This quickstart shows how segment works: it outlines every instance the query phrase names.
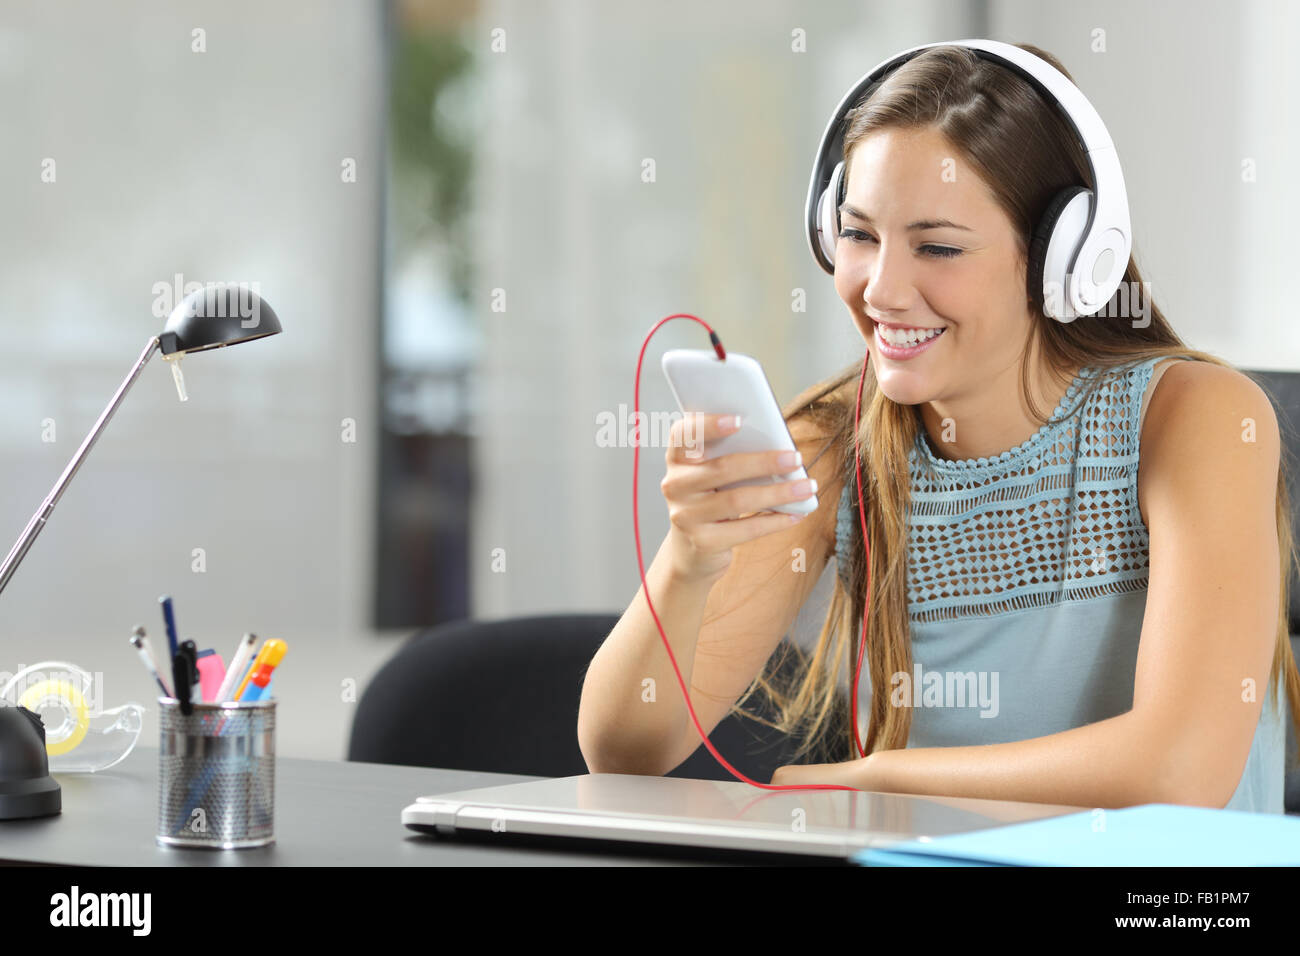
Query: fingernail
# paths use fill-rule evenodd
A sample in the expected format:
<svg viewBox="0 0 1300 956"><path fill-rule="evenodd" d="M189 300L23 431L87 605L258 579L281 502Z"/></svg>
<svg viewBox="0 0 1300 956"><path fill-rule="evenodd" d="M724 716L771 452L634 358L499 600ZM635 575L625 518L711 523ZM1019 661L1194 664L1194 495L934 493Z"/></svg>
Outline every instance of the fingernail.
<svg viewBox="0 0 1300 956"><path fill-rule="evenodd" d="M740 415L731 415L723 417L719 421L720 430L729 431L737 430L740 426Z"/></svg>
<svg viewBox="0 0 1300 956"><path fill-rule="evenodd" d="M801 454L795 451L784 451L778 457L778 463L780 467L793 468L801 465Z"/></svg>

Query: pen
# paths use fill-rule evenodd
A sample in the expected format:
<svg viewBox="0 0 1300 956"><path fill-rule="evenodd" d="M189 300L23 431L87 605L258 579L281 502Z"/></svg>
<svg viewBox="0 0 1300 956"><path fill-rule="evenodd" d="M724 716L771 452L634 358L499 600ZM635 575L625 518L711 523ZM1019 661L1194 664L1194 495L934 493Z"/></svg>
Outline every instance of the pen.
<svg viewBox="0 0 1300 956"><path fill-rule="evenodd" d="M246 662L232 685L232 689L227 697L227 701L236 701L244 688L248 680L254 672L260 659L256 654Z"/></svg>
<svg viewBox="0 0 1300 956"><path fill-rule="evenodd" d="M182 714L189 716L193 711L190 696L190 670L189 663L184 654L178 651L172 658L172 666L173 684L176 689L175 697L179 701Z"/></svg>
<svg viewBox="0 0 1300 956"><path fill-rule="evenodd" d="M202 703L204 699L201 690L201 682L197 662L197 647L191 639L180 642L179 653L185 660L187 668L187 678L190 682L189 693L191 701L195 703Z"/></svg>
<svg viewBox="0 0 1300 956"><path fill-rule="evenodd" d="M130 639L131 644L135 647L146 668L157 683L164 697L172 697L170 692L158 671L145 638L145 629L141 626L136 626Z"/></svg>
<svg viewBox="0 0 1300 956"><path fill-rule="evenodd" d="M251 677L247 686L239 700L244 701L253 701L260 700L272 678L274 670L279 664L287 651L287 644L281 641L270 642L278 645L269 652L261 665Z"/></svg>
<svg viewBox="0 0 1300 956"><path fill-rule="evenodd" d="M167 679L168 675L166 666L160 668L158 665L158 657L154 650L153 643L147 638L144 626L137 626L135 632L139 635L143 649L154 669L162 680L163 687L167 688ZM172 696L168 689L167 696Z"/></svg>
<svg viewBox="0 0 1300 956"><path fill-rule="evenodd" d="M164 594L159 600L162 606L166 632L169 644L170 652L173 658L178 650L178 642L171 597Z"/></svg>
<svg viewBox="0 0 1300 956"><path fill-rule="evenodd" d="M253 657L256 640L256 635L247 632L241 640L221 683L215 699L216 702L223 702L232 699L232 692L245 673L248 663Z"/></svg>

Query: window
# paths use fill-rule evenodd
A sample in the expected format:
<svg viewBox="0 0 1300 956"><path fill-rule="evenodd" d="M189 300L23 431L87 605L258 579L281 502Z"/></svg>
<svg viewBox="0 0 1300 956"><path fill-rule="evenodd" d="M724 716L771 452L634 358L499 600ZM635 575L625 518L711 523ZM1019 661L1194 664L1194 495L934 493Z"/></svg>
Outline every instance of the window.
<svg viewBox="0 0 1300 956"><path fill-rule="evenodd" d="M440 2L400 2L388 6L389 82L385 243L378 374L381 427L377 489L377 543L374 618L378 629L422 627L468 616L469 588L467 565L471 480L471 377L481 345L469 304L470 244L466 238L472 135L468 126L474 92L471 53L463 38L477 5Z"/></svg>

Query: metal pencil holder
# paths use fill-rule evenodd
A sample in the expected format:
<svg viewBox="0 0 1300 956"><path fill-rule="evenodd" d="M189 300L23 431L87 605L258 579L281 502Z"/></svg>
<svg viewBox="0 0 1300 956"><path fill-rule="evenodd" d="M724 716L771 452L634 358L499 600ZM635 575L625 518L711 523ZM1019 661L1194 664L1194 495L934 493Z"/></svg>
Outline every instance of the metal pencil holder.
<svg viewBox="0 0 1300 956"><path fill-rule="evenodd" d="M179 700L159 697L160 715L159 797L156 841L162 845L222 849L256 847L274 843L275 700L193 704L190 716L182 713Z"/></svg>

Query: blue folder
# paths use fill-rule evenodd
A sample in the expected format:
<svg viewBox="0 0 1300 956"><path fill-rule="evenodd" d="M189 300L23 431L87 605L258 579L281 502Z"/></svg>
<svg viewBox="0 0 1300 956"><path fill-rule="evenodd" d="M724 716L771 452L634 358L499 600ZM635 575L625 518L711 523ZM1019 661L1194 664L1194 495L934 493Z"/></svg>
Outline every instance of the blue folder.
<svg viewBox="0 0 1300 956"><path fill-rule="evenodd" d="M1300 866L1300 817L1164 804L1150 804L1115 810L1094 810L954 835L912 841L860 851L850 859L856 864L871 866Z"/></svg>

